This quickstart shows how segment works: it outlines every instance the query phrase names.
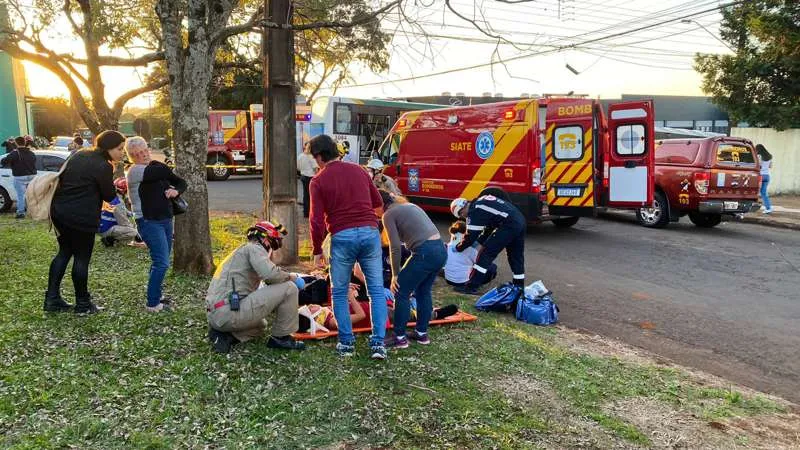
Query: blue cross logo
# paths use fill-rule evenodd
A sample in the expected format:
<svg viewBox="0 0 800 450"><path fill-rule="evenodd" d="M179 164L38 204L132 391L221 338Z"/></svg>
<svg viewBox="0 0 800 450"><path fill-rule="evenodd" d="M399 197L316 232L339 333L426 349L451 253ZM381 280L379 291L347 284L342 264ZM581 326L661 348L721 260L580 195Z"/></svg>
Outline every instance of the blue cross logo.
<svg viewBox="0 0 800 450"><path fill-rule="evenodd" d="M477 156L485 160L489 158L493 153L495 144L493 135L493 133L486 131L480 133L476 139L475 147Z"/></svg>

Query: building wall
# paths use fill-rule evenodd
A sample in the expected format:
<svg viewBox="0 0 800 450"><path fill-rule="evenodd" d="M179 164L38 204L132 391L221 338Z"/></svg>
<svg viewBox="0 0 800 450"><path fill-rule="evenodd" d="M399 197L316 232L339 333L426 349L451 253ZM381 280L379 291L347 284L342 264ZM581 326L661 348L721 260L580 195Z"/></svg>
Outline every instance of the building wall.
<svg viewBox="0 0 800 450"><path fill-rule="evenodd" d="M8 137L28 134L25 100L26 86L23 66L20 62L13 59L6 53L0 51L0 140Z"/></svg>
<svg viewBox="0 0 800 450"><path fill-rule="evenodd" d="M763 144L773 156L768 192L775 194L800 194L800 129L792 129L779 132L773 129L763 128L732 128L731 136L747 138L755 144Z"/></svg>

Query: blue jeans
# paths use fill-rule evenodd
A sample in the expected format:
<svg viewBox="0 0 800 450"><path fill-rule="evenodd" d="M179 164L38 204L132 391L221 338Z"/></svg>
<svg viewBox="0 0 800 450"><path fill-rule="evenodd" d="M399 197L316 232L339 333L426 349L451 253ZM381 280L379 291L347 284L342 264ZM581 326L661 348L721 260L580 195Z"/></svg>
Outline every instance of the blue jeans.
<svg viewBox="0 0 800 450"><path fill-rule="evenodd" d="M417 304L417 311L416 330L421 333L427 332L429 322L431 318L433 307L431 290L438 273L444 266L447 260L447 252L444 244L440 239L426 241L414 250L411 255L397 275L399 287L395 297L395 308L393 320L394 334L399 337L406 335L406 326L410 317L410 308L409 295L414 292Z"/></svg>
<svg viewBox="0 0 800 450"><path fill-rule="evenodd" d="M376 227L356 227L340 231L334 234L331 239L331 252L330 269L332 298L334 314L338 325L338 338L340 343L353 346L355 342L350 317L348 298L348 291L354 264L358 262L365 276L370 304L372 327L372 334L370 338L370 346L383 345L388 314L383 285L382 270L382 256L380 235Z"/></svg>
<svg viewBox="0 0 800 450"><path fill-rule="evenodd" d="M761 191L761 195L764 205L767 210L771 210L772 208L771 202L769 198L767 190L770 179L770 175L763 175L762 178Z"/></svg>
<svg viewBox="0 0 800 450"><path fill-rule="evenodd" d="M160 220L155 220L137 219L136 221L139 233L143 241L147 244L152 262L151 264L147 289L147 306L152 307L158 306L160 302L162 294L162 284L169 266L173 234L173 223L172 219Z"/></svg>
<svg viewBox="0 0 800 450"><path fill-rule="evenodd" d="M22 214L26 212L26 206L25 193L28 185L35 175L28 175L24 176L13 176L13 184L16 192L17 200L17 214Z"/></svg>

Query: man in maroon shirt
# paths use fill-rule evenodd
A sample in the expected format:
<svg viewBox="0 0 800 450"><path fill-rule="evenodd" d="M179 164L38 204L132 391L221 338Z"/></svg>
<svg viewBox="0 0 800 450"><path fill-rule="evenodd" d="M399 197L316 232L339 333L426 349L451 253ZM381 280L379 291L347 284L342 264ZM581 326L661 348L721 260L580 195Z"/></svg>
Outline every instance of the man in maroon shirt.
<svg viewBox="0 0 800 450"><path fill-rule="evenodd" d="M333 309L338 325L338 337L337 352L342 356L352 356L355 350L355 338L352 331L348 301L348 290L354 264L358 262L365 276L370 304L372 323L372 334L370 338L371 358L376 359L386 359L386 350L383 344L388 314L383 290L381 241L375 209L382 207L382 199L367 173L358 165L338 160L339 153L335 141L328 135L319 135L309 141L310 151L320 169L310 182L311 209L309 219L315 265L323 268L325 263L322 253L322 243L327 234L331 234L330 273Z"/></svg>

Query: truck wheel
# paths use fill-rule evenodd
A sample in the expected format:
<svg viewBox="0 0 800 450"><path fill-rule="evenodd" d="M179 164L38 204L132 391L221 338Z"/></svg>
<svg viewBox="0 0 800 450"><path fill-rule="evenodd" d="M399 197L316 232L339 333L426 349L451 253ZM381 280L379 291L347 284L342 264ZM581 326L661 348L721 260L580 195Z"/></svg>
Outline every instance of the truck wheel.
<svg viewBox="0 0 800 450"><path fill-rule="evenodd" d="M579 217L566 217L562 218L552 219L553 224L558 228L568 228L574 225L579 221Z"/></svg>
<svg viewBox="0 0 800 450"><path fill-rule="evenodd" d="M4 188L0 187L0 212L6 212L10 210L12 206L12 201L9 194Z"/></svg>
<svg viewBox="0 0 800 450"><path fill-rule="evenodd" d="M690 212L689 217L690 221L697 226L703 228L711 228L717 226L721 221L721 214L708 214L696 212Z"/></svg>
<svg viewBox="0 0 800 450"><path fill-rule="evenodd" d="M668 202L664 194L660 191L656 191L654 195L654 202L652 208L641 208L636 211L636 216L640 225L650 228L665 228L669 222Z"/></svg>
<svg viewBox="0 0 800 450"><path fill-rule="evenodd" d="M207 160L207 166L220 166L218 167L211 167L207 168L207 180L212 181L223 181L228 179L231 175L232 169L225 167L229 163L224 159L220 159L216 156L210 156Z"/></svg>

